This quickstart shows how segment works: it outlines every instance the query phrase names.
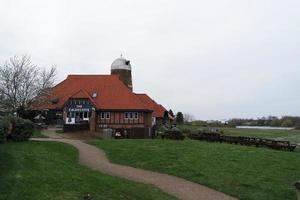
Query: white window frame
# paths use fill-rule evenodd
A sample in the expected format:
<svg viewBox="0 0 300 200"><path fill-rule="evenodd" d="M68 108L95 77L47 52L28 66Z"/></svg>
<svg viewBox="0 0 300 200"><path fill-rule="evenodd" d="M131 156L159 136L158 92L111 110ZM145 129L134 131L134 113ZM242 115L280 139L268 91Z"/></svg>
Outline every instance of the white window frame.
<svg viewBox="0 0 300 200"><path fill-rule="evenodd" d="M110 112L101 112L100 114L100 118L103 119L110 119Z"/></svg>
<svg viewBox="0 0 300 200"><path fill-rule="evenodd" d="M133 115L134 115L134 119L139 119L139 113L138 112L134 112Z"/></svg>
<svg viewBox="0 0 300 200"><path fill-rule="evenodd" d="M124 112L124 119L128 119L126 120L130 119L129 120L135 119L139 119L139 113L137 112Z"/></svg>
<svg viewBox="0 0 300 200"><path fill-rule="evenodd" d="M83 114L83 118L89 118L88 113L89 112L84 111Z"/></svg>
<svg viewBox="0 0 300 200"><path fill-rule="evenodd" d="M124 112L124 119L129 119L129 112Z"/></svg>

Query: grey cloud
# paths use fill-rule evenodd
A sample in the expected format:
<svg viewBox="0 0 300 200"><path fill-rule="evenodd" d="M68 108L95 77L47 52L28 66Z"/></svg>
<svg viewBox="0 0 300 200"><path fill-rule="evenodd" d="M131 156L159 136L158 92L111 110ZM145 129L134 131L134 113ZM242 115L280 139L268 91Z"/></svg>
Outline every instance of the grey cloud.
<svg viewBox="0 0 300 200"><path fill-rule="evenodd" d="M273 0L251 0L175 1L162 0L146 1L131 0L127 1L71 1L53 0L49 1L29 0L25 1L9 0L0 0L0 61L4 61L14 54L30 54L34 62L43 66L50 66L54 64L59 68L59 81L72 73L95 73L104 74L109 72L111 62L122 53L132 61L134 91L147 93L159 102L175 111L180 111L194 114L199 119L218 119L236 117L256 117L264 115L300 115L300 94L296 91L300 84L300 37L300 15L299 10L300 2L296 0L285 1Z"/></svg>

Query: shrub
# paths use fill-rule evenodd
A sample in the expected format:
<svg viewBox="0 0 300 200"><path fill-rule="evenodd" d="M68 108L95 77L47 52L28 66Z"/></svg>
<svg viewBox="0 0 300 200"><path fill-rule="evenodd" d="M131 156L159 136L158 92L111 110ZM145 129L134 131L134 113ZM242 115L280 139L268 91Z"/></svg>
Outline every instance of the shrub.
<svg viewBox="0 0 300 200"><path fill-rule="evenodd" d="M8 117L3 117L0 122L0 143L2 143L6 142L9 130L10 124L10 118Z"/></svg>
<svg viewBox="0 0 300 200"><path fill-rule="evenodd" d="M190 133L191 131L191 129L186 127L183 127L179 129L184 133Z"/></svg>
<svg viewBox="0 0 300 200"><path fill-rule="evenodd" d="M13 125L11 133L9 136L13 141L27 141L32 135L34 130L33 123L29 120L24 119L20 118L13 118L12 123Z"/></svg>
<svg viewBox="0 0 300 200"><path fill-rule="evenodd" d="M164 126L160 126L158 129L158 134L160 137L164 137L165 136L165 132L169 129Z"/></svg>
<svg viewBox="0 0 300 200"><path fill-rule="evenodd" d="M0 143L6 142L7 140L18 141L25 141L29 139L32 135L34 130L33 123L30 121L25 119L13 117L11 116L7 116L3 118L0 123Z"/></svg>
<svg viewBox="0 0 300 200"><path fill-rule="evenodd" d="M179 130L175 130L171 129L171 130L166 131L164 136L163 139L165 138L170 139L179 140L183 140L185 137L181 131Z"/></svg>
<svg viewBox="0 0 300 200"><path fill-rule="evenodd" d="M2 143L6 141L6 133L5 128L2 122L0 124L0 143Z"/></svg>
<svg viewBox="0 0 300 200"><path fill-rule="evenodd" d="M164 126L160 126L158 129L159 132L163 132L163 133L169 129Z"/></svg>

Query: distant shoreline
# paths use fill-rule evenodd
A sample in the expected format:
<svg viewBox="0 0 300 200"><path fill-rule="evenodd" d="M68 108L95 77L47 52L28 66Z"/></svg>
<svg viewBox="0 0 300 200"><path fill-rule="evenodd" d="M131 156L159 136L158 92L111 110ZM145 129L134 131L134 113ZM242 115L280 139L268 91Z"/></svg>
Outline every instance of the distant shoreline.
<svg viewBox="0 0 300 200"><path fill-rule="evenodd" d="M293 127L279 127L263 126L236 126L236 128L245 129L266 129L281 130L292 130L295 128Z"/></svg>

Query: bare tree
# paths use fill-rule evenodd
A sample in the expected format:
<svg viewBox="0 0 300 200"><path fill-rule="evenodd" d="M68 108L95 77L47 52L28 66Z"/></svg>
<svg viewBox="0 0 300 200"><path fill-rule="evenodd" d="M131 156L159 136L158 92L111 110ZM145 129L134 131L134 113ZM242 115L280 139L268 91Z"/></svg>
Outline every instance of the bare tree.
<svg viewBox="0 0 300 200"><path fill-rule="evenodd" d="M195 120L194 116L192 114L186 113L182 116L184 116L184 122L191 122Z"/></svg>
<svg viewBox="0 0 300 200"><path fill-rule="evenodd" d="M46 94L49 90L54 84L56 73L56 67L51 67L50 71L32 64L30 56L25 55L21 57L15 56L11 58L3 64L0 68L0 95L2 98L0 103L9 110L16 113L20 109L28 109L37 98Z"/></svg>

